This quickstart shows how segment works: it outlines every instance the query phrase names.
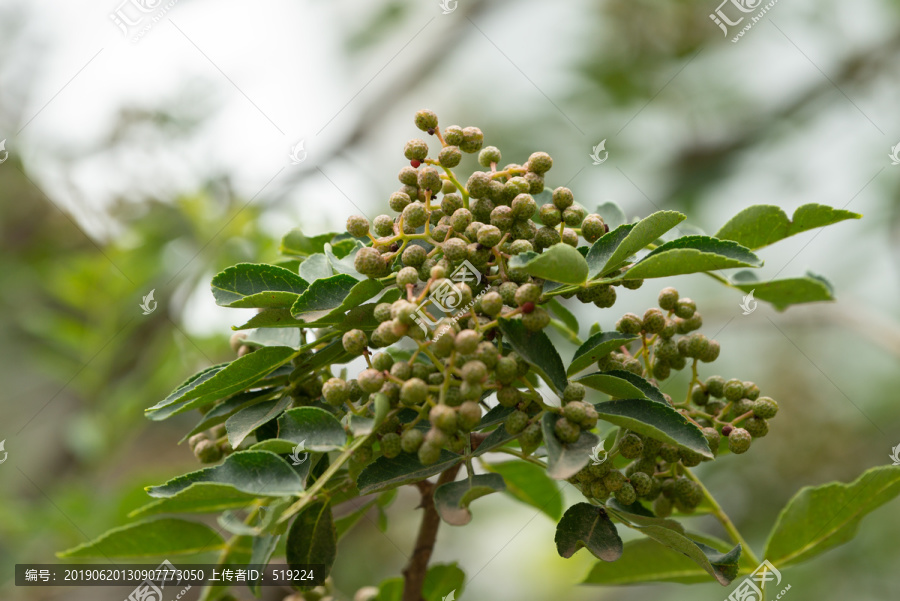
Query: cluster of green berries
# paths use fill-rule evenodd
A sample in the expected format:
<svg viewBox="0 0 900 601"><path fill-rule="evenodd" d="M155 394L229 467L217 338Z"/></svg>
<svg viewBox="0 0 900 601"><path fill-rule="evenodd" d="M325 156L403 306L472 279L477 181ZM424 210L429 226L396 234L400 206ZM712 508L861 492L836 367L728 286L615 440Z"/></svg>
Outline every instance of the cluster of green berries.
<svg viewBox="0 0 900 601"><path fill-rule="evenodd" d="M226 429L223 423L205 431L196 434L188 438L188 443L196 458L202 463L207 464L216 463L224 456L233 451L226 438Z"/></svg>

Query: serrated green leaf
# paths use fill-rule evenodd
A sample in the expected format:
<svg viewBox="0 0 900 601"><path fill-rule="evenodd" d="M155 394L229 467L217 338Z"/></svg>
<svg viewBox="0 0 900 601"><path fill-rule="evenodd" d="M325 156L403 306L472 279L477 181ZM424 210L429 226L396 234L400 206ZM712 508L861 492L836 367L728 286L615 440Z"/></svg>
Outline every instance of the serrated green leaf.
<svg viewBox="0 0 900 601"><path fill-rule="evenodd" d="M561 443L554 433L555 424L562 416L545 411L541 419L541 424L544 441L547 451L547 458L548 462L547 475L551 478L558 480L563 480L573 476L589 462L592 449L599 443L599 438L591 432L582 430L580 438L575 443Z"/></svg>
<svg viewBox="0 0 900 601"><path fill-rule="evenodd" d="M280 496L296 494L304 489L302 480L298 475L280 456L267 451L247 450L233 453L226 458L222 464L188 473L172 479L162 485L147 488L148 495L159 498L172 497L196 482L211 482L231 486L240 491L259 496Z"/></svg>
<svg viewBox="0 0 900 601"><path fill-rule="evenodd" d="M253 432L256 428L280 415L292 402L292 398L286 395L281 398L256 404L240 410L226 420L225 424L229 443L233 448L237 448L244 439Z"/></svg>
<svg viewBox="0 0 900 601"><path fill-rule="evenodd" d="M505 490L506 486L503 478L498 474L490 473L475 475L469 478L453 482L444 483L436 488L434 492L434 500L435 506L441 518L450 525L461 526L469 523L472 517L469 507L470 503L476 499L491 493Z"/></svg>
<svg viewBox="0 0 900 601"><path fill-rule="evenodd" d="M812 302L829 301L835 300L831 288L823 279L807 276L808 277L790 278L764 282L742 283L733 283L735 287L747 293L753 293L755 300L769 302L778 310L783 310L792 305Z"/></svg>
<svg viewBox="0 0 900 601"><path fill-rule="evenodd" d="M627 219L623 209L614 201L607 201L597 207L596 213L600 216L611 231L626 223Z"/></svg>
<svg viewBox="0 0 900 601"><path fill-rule="evenodd" d="M625 399L646 399L666 404L666 399L658 388L644 378L626 370L613 370L605 372L596 372L581 377L575 380L586 386L607 394L614 398Z"/></svg>
<svg viewBox="0 0 900 601"><path fill-rule="evenodd" d="M245 507L261 495L242 492L227 484L200 481L192 484L170 497L155 500L131 512L128 517L134 518L165 513L211 513L234 508Z"/></svg>
<svg viewBox="0 0 900 601"><path fill-rule="evenodd" d="M610 225L610 231L608 232L592 244L585 258L589 266L589 273L588 277L592 279L609 271L605 267L615 252L622 244L634 228L636 224L625 224L623 223L614 229Z"/></svg>
<svg viewBox="0 0 900 601"><path fill-rule="evenodd" d="M826 551L849 541L855 536L860 522L865 515L897 497L900 492L900 466L882 466L869 469L856 480L849 484L834 482L816 487L804 487L788 503L780 514L766 544L765 557L778 568L786 567L806 561Z"/></svg>
<svg viewBox="0 0 900 601"><path fill-rule="evenodd" d="M594 404L600 419L634 431L638 433L700 454L705 457L713 458L707 442L699 427L669 405L646 399L623 399Z"/></svg>
<svg viewBox="0 0 900 601"><path fill-rule="evenodd" d="M558 523L555 538L558 553L561 557L570 558L581 548L587 548L596 558L609 562L616 561L622 556L623 548L623 543L617 532L616 528L603 508L587 503L578 503L569 508Z"/></svg>
<svg viewBox="0 0 900 601"><path fill-rule="evenodd" d="M611 254L599 273L603 274L607 273L623 264L628 258L655 241L664 233L668 231L685 219L685 215L675 211L658 211L639 221L631 227L626 235Z"/></svg>
<svg viewBox="0 0 900 601"><path fill-rule="evenodd" d="M288 565L292 568L302 567L306 564L324 564L324 577L329 574L337 553L337 540L335 526L330 505L326 502L318 502L309 505L298 513L288 531L286 542L286 558Z"/></svg>
<svg viewBox="0 0 900 601"><path fill-rule="evenodd" d="M359 281L364 280L368 277L359 273L355 267L355 258L360 249L364 247L362 243L353 239L350 252L342 258L338 258L335 254L330 244L326 244L324 248L324 253L331 267L335 273L340 273L349 275Z"/></svg>
<svg viewBox="0 0 900 601"><path fill-rule="evenodd" d="M392 459L381 456L364 468L357 479L357 485L361 495L379 492L417 481L435 475L460 462L463 457L442 449L439 459L436 463L426 466L420 463L415 454L403 453Z"/></svg>
<svg viewBox="0 0 900 601"><path fill-rule="evenodd" d="M746 248L732 241L725 241L706 236L685 236L660 245L636 263L623 275L623 279L637 279L663 277L738 267L760 267L764 262Z"/></svg>
<svg viewBox="0 0 900 601"><path fill-rule="evenodd" d="M221 306L236 308L289 308L307 288L309 283L294 272L284 268L266 264L241 263L223 270L212 278L211 288L217 304Z"/></svg>
<svg viewBox="0 0 900 601"><path fill-rule="evenodd" d="M498 464L485 464L485 468L490 471L501 475L506 484L506 492L511 496L543 512L555 521L559 520L562 514L563 506L561 493L555 481L548 477L544 469L533 464L523 461L506 461Z"/></svg>
<svg viewBox="0 0 900 601"><path fill-rule="evenodd" d="M620 333L616 331L610 332L601 332L591 336L588 340L577 349L567 370L567 375L572 375L586 368L611 352L639 337L637 335Z"/></svg>
<svg viewBox="0 0 900 601"><path fill-rule="evenodd" d="M802 232L840 222L844 220L862 218L859 214L814 203L804 205L795 210L792 219L788 219L787 215L780 207L772 205L755 205L744 209L727 222L714 236L720 239L732 240L752 250L758 249Z"/></svg>
<svg viewBox="0 0 900 601"><path fill-rule="evenodd" d="M301 263L298 272L306 281L313 282L330 277L334 275L330 262L324 253L318 253L310 256Z"/></svg>
<svg viewBox="0 0 900 601"><path fill-rule="evenodd" d="M278 419L278 437L258 443L250 448L270 451L278 454L291 453L295 446L302 443L303 451L326 452L343 448L347 441L347 435L342 425L332 414L325 410L317 407L300 407L286 410Z"/></svg>
<svg viewBox="0 0 900 601"><path fill-rule="evenodd" d="M172 518L159 518L136 523L110 530L94 540L57 554L61 558L78 558L101 557L107 558L130 557L152 557L165 555L190 554L217 550L222 547L223 541L216 531L204 524L188 520Z"/></svg>
<svg viewBox="0 0 900 601"><path fill-rule="evenodd" d="M505 341L524 360L551 386L557 394L561 394L568 382L565 369L561 359L553 344L544 332L540 331L533 332L526 329L521 320L500 318L498 322Z"/></svg>
<svg viewBox="0 0 900 601"><path fill-rule="evenodd" d="M422 595L425 601L456 601L456 598L464 592L465 573L458 566L456 562L448 564L436 564L429 567L423 586Z"/></svg>
<svg viewBox="0 0 900 601"><path fill-rule="evenodd" d="M509 268L520 268L530 275L546 280L566 284L580 284L586 280L588 273L588 265L584 257L573 247L564 243L558 243L549 247L539 254L533 251L526 252L513 256L509 262Z"/></svg>
<svg viewBox="0 0 900 601"><path fill-rule="evenodd" d="M559 318L560 320L574 335L578 335L580 326L577 319L574 314L565 307L560 301L555 298L551 297L545 305L548 310Z"/></svg>
<svg viewBox="0 0 900 601"><path fill-rule="evenodd" d="M289 361L295 353L294 349L287 347L264 347L237 359L233 362L205 370L200 376L177 389L165 399L144 412L152 420L157 421L202 405L208 404L249 387L274 370Z"/></svg>
<svg viewBox="0 0 900 601"><path fill-rule="evenodd" d="M204 415L200 422L179 441L179 444L183 443L193 435L209 429L214 426L225 422L228 417L249 403L256 402L261 398L272 393L272 389L262 389L234 395L231 397L218 403Z"/></svg>
<svg viewBox="0 0 900 601"><path fill-rule="evenodd" d="M310 286L296 301L290 310L294 317L308 325L313 323L322 324L332 321L336 323L341 321L345 312L376 296L383 289L383 285L376 280L370 280L358 281L348 274L339 274L315 281Z"/></svg>

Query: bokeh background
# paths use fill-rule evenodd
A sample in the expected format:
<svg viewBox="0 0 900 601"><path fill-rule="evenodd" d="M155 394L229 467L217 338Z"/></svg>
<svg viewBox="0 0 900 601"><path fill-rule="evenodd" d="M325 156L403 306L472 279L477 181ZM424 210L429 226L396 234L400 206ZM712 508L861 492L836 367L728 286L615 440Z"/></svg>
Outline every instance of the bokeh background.
<svg viewBox="0 0 900 601"><path fill-rule="evenodd" d="M119 9L134 15L132 4L6 0L0 6L0 136L9 155L0 168L0 437L9 455L0 472L0 598L15 600L121 600L120 589L15 588L11 580L15 562L56 562L54 554L126 522L126 513L146 501L142 487L197 467L188 447L175 444L192 425L191 417L150 424L141 413L198 368L229 359L229 327L246 316L215 306L207 284L214 273L238 261L274 261L280 236L296 225L311 233L334 230L352 213L379 214L395 186L405 140L419 135L411 119L417 108L435 109L443 124L478 125L508 161L523 162L533 150L547 150L556 160L547 185L568 185L587 208L615 199L632 219L663 208L685 211L690 224L710 233L748 204L774 203L789 211L811 201L860 212L865 219L803 234L762 251L761 279L814 271L829 276L840 302L740 314L740 294L699 275L654 282L621 294L614 310L582 312L584 331L596 320L609 329L624 311L642 312L666 284L697 300L708 332L723 343L717 373L756 381L782 408L770 435L748 454L701 468L710 488L759 553L780 509L802 486L854 479L868 467L889 463L891 447L900 443L900 344L898 262L900 170L887 155L900 140L900 1L781 0L735 44L709 19L717 0L616 0L563 2L458 0L447 15L437 1L274 0L254 4L225 0L178 0L146 31L126 37L109 16ZM479 501L472 524L463 528L442 527L434 562L459 562L469 578L462 599L723 600L730 588L668 584L610 589L577 587L593 562L584 550L569 561L555 555L553 522L533 509L497 494ZM896 597L900 502L894 501L865 519L855 540L785 574L793 601L846 598L880 601ZM334 573L343 597L399 573L411 549L417 518L415 493L399 494L384 533L373 514L343 540ZM689 526L723 536L713 520L698 516ZM594 166L588 153L603 139L610 156ZM144 316L138 304L153 289L159 309ZM288 154L302 140L306 159L294 166Z"/></svg>

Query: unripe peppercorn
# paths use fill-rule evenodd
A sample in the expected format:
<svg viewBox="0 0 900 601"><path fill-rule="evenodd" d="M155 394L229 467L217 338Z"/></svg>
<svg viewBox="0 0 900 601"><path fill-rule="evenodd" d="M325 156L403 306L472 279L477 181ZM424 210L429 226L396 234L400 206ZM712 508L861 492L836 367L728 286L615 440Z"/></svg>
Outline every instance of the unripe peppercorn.
<svg viewBox="0 0 900 601"><path fill-rule="evenodd" d="M581 428L575 423L573 423L564 417L557 420L554 429L554 433L559 440L564 443L574 443L579 439L581 432Z"/></svg>
<svg viewBox="0 0 900 601"><path fill-rule="evenodd" d="M479 404L473 401L466 401L459 406L457 419L460 429L466 431L470 431L477 427L481 420L482 416L482 410Z"/></svg>
<svg viewBox="0 0 900 601"><path fill-rule="evenodd" d="M493 146L487 146L480 151L478 157L478 161L481 166L486 168L490 168L492 163L499 163L501 159L501 153L499 149Z"/></svg>
<svg viewBox="0 0 900 601"><path fill-rule="evenodd" d="M402 212L405 207L412 202L410 196L404 192L398 191L391 194L389 201L389 205L392 210L398 213Z"/></svg>
<svg viewBox="0 0 900 601"><path fill-rule="evenodd" d="M724 397L725 380L721 376L713 375L708 378L705 383L706 388L710 395L717 398L721 398Z"/></svg>
<svg viewBox="0 0 900 601"><path fill-rule="evenodd" d="M424 441L424 433L416 428L412 428L403 432L400 438L401 446L402 450L407 453L416 453Z"/></svg>
<svg viewBox="0 0 900 601"><path fill-rule="evenodd" d="M494 225L485 225L478 230L477 235L477 239L478 243L486 247L491 248L495 247L500 241L502 237L501 229Z"/></svg>
<svg viewBox="0 0 900 601"><path fill-rule="evenodd" d="M718 451L721 439L719 432L714 427L704 427L702 432L713 454L716 455Z"/></svg>
<svg viewBox="0 0 900 601"><path fill-rule="evenodd" d="M778 405L774 400L769 397L760 397L753 402L752 409L755 416L765 419L771 419L778 413Z"/></svg>
<svg viewBox="0 0 900 601"><path fill-rule="evenodd" d="M404 150L404 154L407 159L422 161L428 156L428 146L426 141L419 139L412 139L406 143Z"/></svg>
<svg viewBox="0 0 900 601"><path fill-rule="evenodd" d="M602 218L598 215L589 215L582 221L582 235L588 243L593 243L607 233L607 228Z"/></svg>
<svg viewBox="0 0 900 601"><path fill-rule="evenodd" d="M742 381L735 379L729 379L724 386L724 398L729 401L737 401L742 398L744 389Z"/></svg>
<svg viewBox="0 0 900 601"><path fill-rule="evenodd" d="M630 505L637 501L637 495L635 490L631 483L625 482L619 490L614 493L617 501L624 505Z"/></svg>
<svg viewBox="0 0 900 601"><path fill-rule="evenodd" d="M509 408L516 406L519 402L521 397L519 389L509 386L508 387L504 387L497 391L497 398L500 405Z"/></svg>
<svg viewBox="0 0 900 601"><path fill-rule="evenodd" d="M561 236L562 242L570 246L574 247L578 247L578 234L572 229L564 229Z"/></svg>
<svg viewBox="0 0 900 601"><path fill-rule="evenodd" d="M678 292L675 288L669 287L665 287L659 294L658 299L658 303L661 309L668 311L674 311L679 298Z"/></svg>
<svg viewBox="0 0 900 601"><path fill-rule="evenodd" d="M441 445L436 444L427 440L421 444L418 450L418 457L420 462L424 465L429 465L435 463L439 460L441 452Z"/></svg>
<svg viewBox="0 0 900 601"><path fill-rule="evenodd" d="M458 146L447 146L441 150L438 156L438 161L443 167L450 168L456 167L461 162L462 152Z"/></svg>
<svg viewBox="0 0 900 601"><path fill-rule="evenodd" d="M188 440L189 445L192 450L197 446L200 442L208 440L208 439L205 433L202 432L191 436Z"/></svg>
<svg viewBox="0 0 900 601"><path fill-rule="evenodd" d="M615 325L616 330L624 334L639 334L642 329L642 321L638 316L632 313L627 313L619 319Z"/></svg>
<svg viewBox="0 0 900 601"><path fill-rule="evenodd" d="M594 304L600 308L607 308L612 307L615 303L617 296L616 290L611 286L598 286L596 289Z"/></svg>
<svg viewBox="0 0 900 601"><path fill-rule="evenodd" d="M439 174L436 168L430 165L428 165L419 170L418 175L418 186L420 190L430 190L434 192L441 190L441 182Z"/></svg>
<svg viewBox="0 0 900 601"><path fill-rule="evenodd" d="M370 247L364 247L359 249L354 260L354 267L361 274L369 276L375 276L380 274L385 269L386 265L381 253Z"/></svg>
<svg viewBox="0 0 900 601"><path fill-rule="evenodd" d="M472 360L466 362L461 369L461 374L464 381L472 384L484 381L488 374L486 365L478 360ZM460 336L457 336L457 345L459 340Z"/></svg>
<svg viewBox="0 0 900 601"><path fill-rule="evenodd" d="M709 395L708 391L701 386L695 386L691 392L691 399L694 404L701 407L706 405L709 401Z"/></svg>
<svg viewBox="0 0 900 601"><path fill-rule="evenodd" d="M578 205L573 205L563 211L562 216L566 225L573 228L578 227L581 225L587 213L585 209Z"/></svg>
<svg viewBox="0 0 900 601"><path fill-rule="evenodd" d="M205 464L214 463L221 459L222 453L221 449L214 441L206 440L200 440L193 448L193 452L195 456L200 462Z"/></svg>
<svg viewBox="0 0 900 601"><path fill-rule="evenodd" d="M442 244L441 245L441 249L446 259L453 263L457 263L465 259L467 255L466 243L462 240L458 238L451 238Z"/></svg>
<svg viewBox="0 0 900 601"><path fill-rule="evenodd" d="M515 196L511 204L514 219L522 220L531 219L535 212L537 207L535 200L530 194L523 193Z"/></svg>
<svg viewBox="0 0 900 601"><path fill-rule="evenodd" d="M468 153L474 153L479 151L482 147L484 139L483 133L479 128L470 126L462 129L463 139L459 146L462 151Z"/></svg>
<svg viewBox="0 0 900 601"><path fill-rule="evenodd" d="M550 155L545 152L538 151L531 154L527 162L528 170L537 174L542 175L551 169L553 164L553 161Z"/></svg>
<svg viewBox="0 0 900 601"><path fill-rule="evenodd" d="M418 377L412 377L402 384L400 390L400 400L403 404L408 406L415 405L422 403L427 396L428 390L427 385L424 380Z"/></svg>
<svg viewBox="0 0 900 601"><path fill-rule="evenodd" d="M355 355L361 355L366 349L368 342L366 335L362 330L354 329L345 333L342 338L342 344L346 352Z"/></svg>
<svg viewBox="0 0 900 601"><path fill-rule="evenodd" d="M676 303L674 311L675 315L683 319L690 319L694 314L696 310L696 304L689 298L680 298Z"/></svg>
<svg viewBox="0 0 900 601"><path fill-rule="evenodd" d="M642 321L643 329L648 333L655 334L660 332L666 327L666 318L660 309L651 308L646 311Z"/></svg>
<svg viewBox="0 0 900 601"><path fill-rule="evenodd" d="M520 434L525 429L528 424L528 414L522 411L514 411L507 416L504 425L505 429L512 435Z"/></svg>
<svg viewBox="0 0 900 601"><path fill-rule="evenodd" d="M646 473L639 471L633 474L630 478L630 483L637 495L643 497L647 495L651 492L653 479Z"/></svg>
<svg viewBox="0 0 900 601"><path fill-rule="evenodd" d="M458 352L464 354L470 354L475 352L479 342L481 342L481 334L474 330L463 330L455 337L455 347Z"/></svg>
<svg viewBox="0 0 900 601"><path fill-rule="evenodd" d="M511 206L499 205L492 210L490 216L490 223L498 228L502 231L506 231L511 228L514 220Z"/></svg>
<svg viewBox="0 0 900 601"><path fill-rule="evenodd" d="M525 179L529 184L529 188L528 192L531 194L539 194L543 192L545 183L543 175L541 175L531 172L525 174Z"/></svg>
<svg viewBox="0 0 900 601"><path fill-rule="evenodd" d="M414 121L416 126L421 130L426 131L435 129L438 125L438 116L431 110L424 109L416 112Z"/></svg>
<svg viewBox="0 0 900 601"><path fill-rule="evenodd" d="M360 386L363 391L369 393L373 393L378 391L384 383L384 377L383 373L375 369L365 369L359 374L357 379Z"/></svg>
<svg viewBox="0 0 900 601"><path fill-rule="evenodd" d="M679 355L677 344L671 340L662 340L655 343L654 348L655 358L666 362L670 362L676 359Z"/></svg>
<svg viewBox="0 0 900 601"><path fill-rule="evenodd" d="M636 459L642 455L643 447L643 441L636 433L628 433L619 440L619 451L622 456L628 459Z"/></svg>
<svg viewBox="0 0 900 601"><path fill-rule="evenodd" d="M370 225L368 220L364 216L356 215L352 215L347 219L346 228L348 233L355 237L362 237L368 234Z"/></svg>
<svg viewBox="0 0 900 601"><path fill-rule="evenodd" d="M534 246L538 249L548 248L553 245L561 242L561 237L558 231L551 227L545 226L538 229L535 236Z"/></svg>
<svg viewBox="0 0 900 601"><path fill-rule="evenodd" d="M449 145L454 145L459 146L464 139L463 130L459 125L452 125L443 129L444 141Z"/></svg>
<svg viewBox="0 0 900 601"><path fill-rule="evenodd" d="M573 205L574 201L574 196L571 190L565 187L557 187L552 193L552 201L553 203L559 211L563 211Z"/></svg>
<svg viewBox="0 0 900 601"><path fill-rule="evenodd" d="M622 488L625 483L625 477L619 470L613 469L604 476L602 481L608 490L614 493Z"/></svg>
<svg viewBox="0 0 900 601"><path fill-rule="evenodd" d="M586 389L581 383L575 382L570 382L563 391L563 399L564 403L567 403L581 401L586 397Z"/></svg>
<svg viewBox="0 0 900 601"><path fill-rule="evenodd" d="M587 415L585 403L578 401L572 401L563 406L563 416L570 421L577 424L582 425Z"/></svg>
<svg viewBox="0 0 900 601"><path fill-rule="evenodd" d="M603 482L604 481L598 479L590 482L589 489L590 496L599 500L604 500L609 496L610 492L606 487Z"/></svg>
<svg viewBox="0 0 900 601"><path fill-rule="evenodd" d="M758 400L760 393L759 387L755 383L748 381L744 381L744 392L743 396L751 400Z"/></svg>
<svg viewBox="0 0 900 601"><path fill-rule="evenodd" d="M534 284L524 284L518 288L514 296L514 301L518 306L522 306L527 302L535 303L540 299L542 291L540 287Z"/></svg>
<svg viewBox="0 0 900 601"><path fill-rule="evenodd" d="M740 428L734 428L728 435L728 445L731 452L735 454L741 454L747 451L750 447L752 439L751 434L746 429Z"/></svg>
<svg viewBox="0 0 900 601"><path fill-rule="evenodd" d="M760 438L765 436L768 434L769 428L767 420L763 418L755 416L753 416L742 421L741 424L744 429L748 431L753 438Z"/></svg>
<svg viewBox="0 0 900 601"><path fill-rule="evenodd" d="M416 228L423 226L427 220L427 212L424 204L420 202L413 202L403 209L402 216L405 224L409 225Z"/></svg>
<svg viewBox="0 0 900 601"><path fill-rule="evenodd" d="M349 386L345 380L334 377L325 382L322 389L322 394L328 404L335 406L339 406L349 399L350 393Z"/></svg>
<svg viewBox="0 0 900 601"><path fill-rule="evenodd" d="M480 304L482 312L491 317L495 317L501 312L503 305L503 300L499 293L495 291L491 291L482 296Z"/></svg>
<svg viewBox="0 0 900 601"><path fill-rule="evenodd" d="M446 405L437 405L432 407L429 413L429 420L433 426L446 433L450 434L456 432L457 428L457 415L454 409Z"/></svg>
<svg viewBox="0 0 900 601"><path fill-rule="evenodd" d="M708 340L706 347L702 354L698 358L702 361L707 363L715 361L718 357L720 353L720 344L715 340Z"/></svg>
<svg viewBox="0 0 900 601"><path fill-rule="evenodd" d="M397 274L396 279L396 283L399 287L404 288L408 285L416 285L419 281L417 268L413 267L403 267Z"/></svg>
<svg viewBox="0 0 900 601"><path fill-rule="evenodd" d="M541 206L539 210L539 217L542 224L548 227L555 227L562 222L562 213L555 205L548 203Z"/></svg>

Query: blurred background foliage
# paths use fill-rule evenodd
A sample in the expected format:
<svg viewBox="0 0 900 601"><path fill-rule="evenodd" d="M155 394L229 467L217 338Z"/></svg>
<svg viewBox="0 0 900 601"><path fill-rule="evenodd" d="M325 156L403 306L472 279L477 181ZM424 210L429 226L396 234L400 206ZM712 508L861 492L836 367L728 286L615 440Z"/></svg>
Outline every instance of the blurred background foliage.
<svg viewBox="0 0 900 601"><path fill-rule="evenodd" d="M242 320L215 307L207 286L212 274L236 262L275 260L279 236L298 224L311 234L338 228L349 214L385 212L417 108L433 108L444 124L479 125L508 161L521 162L534 150L547 150L556 160L547 184L569 186L587 208L615 199L632 219L663 208L685 211L690 224L711 233L745 205L771 202L787 210L814 201L863 213L865 219L807 233L763 251L762 279L799 275L808 267L831 278L839 303L740 315L740 294L699 276L648 283L640 290L621 294L614 310L579 314L585 331L595 320L608 329L624 311L643 312L666 284L697 300L709 334L723 343L719 374L755 381L783 407L772 433L744 457L717 462L701 471L713 493L758 551L781 506L803 486L856 478L865 468L889 462L890 448L900 442L900 346L898 264L900 167L892 167L887 153L900 139L900 116L895 109L900 83L900 2L892 0L780 2L735 45L709 20L715 1L604 0L561 3L464 1L448 16L434 2L393 1L276 3L264 12L231 2L184 1L159 25L138 46L128 47L106 20L112 5L78 13L87 3L49 9L49 3L11 2L0 8L0 127L11 156L0 168L0 432L10 459L0 467L0 589L5 600L120 599L116 592L100 589L16 589L11 582L15 562L54 562L54 554L126 521L126 513L146 500L142 488L196 467L188 448L175 444L193 424L190 417L154 424L141 413L198 368L229 359L228 326ZM658 585L616 589L575 588L592 563L586 552L562 561L552 543L555 524L525 506L497 495L482 500L467 528L442 527L434 562L459 561L469 579L463 599L722 599L729 591L716 585ZM857 538L810 564L784 572L791 600L894 598L900 516L896 500L864 521ZM381 532L375 510L342 543L334 575L345 599L357 588L398 574L411 549L417 517L414 491L401 491ZM300 166L287 165L287 148L305 135L310 159ZM611 159L595 167L587 154L603 138ZM284 48L259 40L261 22L281 33ZM159 309L143 316L138 305L152 288ZM715 523L699 516L688 526L722 536ZM100 59L63 86L102 44ZM121 85L137 87L141 99L121 93ZM664 389L681 391L685 382L675 377ZM259 113L283 133L276 137ZM103 66L112 59L134 68ZM261 42L236 44L239 35ZM93 81L92 69L111 81Z"/></svg>

